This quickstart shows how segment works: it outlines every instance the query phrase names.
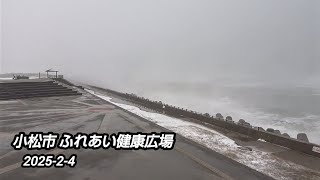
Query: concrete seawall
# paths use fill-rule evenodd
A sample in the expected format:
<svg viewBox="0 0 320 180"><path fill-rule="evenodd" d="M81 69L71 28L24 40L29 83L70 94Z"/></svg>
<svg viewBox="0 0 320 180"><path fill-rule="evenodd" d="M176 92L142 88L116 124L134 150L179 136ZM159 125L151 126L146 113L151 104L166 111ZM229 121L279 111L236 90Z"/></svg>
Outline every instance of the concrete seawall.
<svg viewBox="0 0 320 180"><path fill-rule="evenodd" d="M200 114L196 112L168 105L158 101L151 101L151 100L136 96L131 94L123 93L107 89L99 88L100 87L91 86L93 87L107 92L125 99L133 103L153 110L171 116L178 118L185 117L191 118L203 122L217 126L223 128L246 135L255 139L263 139L268 142L279 145L285 147L314 156L320 157L320 146L315 144L302 141L296 139L283 136L280 134L273 133L271 132L265 131L261 128L253 129L255 128L240 125L233 122L228 122L223 119L216 118L212 116L208 115Z"/></svg>

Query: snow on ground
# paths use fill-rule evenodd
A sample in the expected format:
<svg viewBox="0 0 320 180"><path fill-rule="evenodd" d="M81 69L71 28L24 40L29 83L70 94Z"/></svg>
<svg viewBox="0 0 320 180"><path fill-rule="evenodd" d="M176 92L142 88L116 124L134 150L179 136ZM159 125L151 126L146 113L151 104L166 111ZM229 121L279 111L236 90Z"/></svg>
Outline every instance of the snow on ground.
<svg viewBox="0 0 320 180"><path fill-rule="evenodd" d="M258 141L267 142L263 139L258 139Z"/></svg>
<svg viewBox="0 0 320 180"><path fill-rule="evenodd" d="M231 139L225 136L224 135L202 125L167 116L162 114L144 111L135 106L112 102L112 98L107 96L98 94L91 90L86 89L86 91L103 99L113 104L129 111L135 114L170 130L209 148L232 159L241 163L260 172L268 175L276 179L283 180L295 179L298 177L301 179L320 179L320 173L289 161L286 161L275 156L270 153L265 152L253 149L252 151L242 150L238 148L239 146Z"/></svg>
<svg viewBox="0 0 320 180"><path fill-rule="evenodd" d="M19 101L12 100L6 101L4 101L0 100L0 104L9 104L18 103Z"/></svg>
<svg viewBox="0 0 320 180"><path fill-rule="evenodd" d="M29 79L39 79L39 76L30 76Z"/></svg>
<svg viewBox="0 0 320 180"><path fill-rule="evenodd" d="M0 80L12 80L12 78L1 78L0 76Z"/></svg>

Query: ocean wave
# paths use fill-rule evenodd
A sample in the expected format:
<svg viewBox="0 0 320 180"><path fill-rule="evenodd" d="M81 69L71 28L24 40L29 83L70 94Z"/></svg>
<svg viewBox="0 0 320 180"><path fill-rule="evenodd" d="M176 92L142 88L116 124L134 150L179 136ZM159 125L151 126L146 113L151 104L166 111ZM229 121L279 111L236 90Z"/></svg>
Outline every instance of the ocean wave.
<svg viewBox="0 0 320 180"><path fill-rule="evenodd" d="M234 121L238 121L240 119L244 119L252 125L255 126L263 127L264 129L269 128L277 129L282 133L286 133L295 139L298 133L305 133L308 135L309 141L313 143L320 144L320 115L308 114L308 113L297 116L291 116L275 113L270 113L265 110L247 106L241 103L237 102L232 98L228 96L216 97L205 97L197 96L193 94L192 95L185 93L176 94L166 92L165 94L157 93L155 100L161 100L166 103L203 113L208 113L214 115L217 113L221 113L224 117L228 116L232 116Z"/></svg>

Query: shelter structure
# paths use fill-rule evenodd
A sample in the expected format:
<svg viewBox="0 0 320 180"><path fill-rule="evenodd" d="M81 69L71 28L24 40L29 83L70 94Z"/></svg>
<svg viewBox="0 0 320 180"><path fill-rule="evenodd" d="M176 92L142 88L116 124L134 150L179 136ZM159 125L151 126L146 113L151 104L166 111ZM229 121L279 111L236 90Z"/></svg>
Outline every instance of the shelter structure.
<svg viewBox="0 0 320 180"><path fill-rule="evenodd" d="M54 70L50 69L45 71L47 74L47 78L49 78L50 74L51 73L55 73L55 74L54 78L58 78L58 72L60 71L56 71Z"/></svg>

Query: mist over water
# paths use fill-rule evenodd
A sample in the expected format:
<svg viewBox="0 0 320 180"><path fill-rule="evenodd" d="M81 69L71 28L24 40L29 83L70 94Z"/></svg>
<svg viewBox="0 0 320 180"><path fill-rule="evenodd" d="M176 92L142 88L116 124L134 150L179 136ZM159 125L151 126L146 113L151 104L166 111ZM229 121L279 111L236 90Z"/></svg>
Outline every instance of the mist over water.
<svg viewBox="0 0 320 180"><path fill-rule="evenodd" d="M144 83L136 84L136 88L127 89L125 92L132 93L154 100L158 100L176 106L214 115L219 112L225 116L231 115L236 122L241 118L249 122L254 126L259 126L265 128L272 128L280 130L283 133L287 133L292 137L296 138L297 133L303 132L307 134L312 143L320 144L320 94L319 96L320 89L309 87L283 87L256 85L241 84L233 85L227 85L204 83L180 83L182 82L152 83Z"/></svg>

